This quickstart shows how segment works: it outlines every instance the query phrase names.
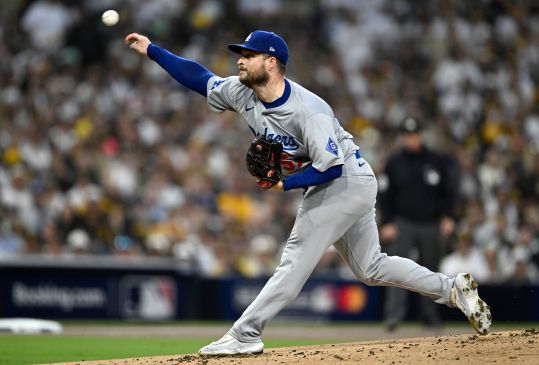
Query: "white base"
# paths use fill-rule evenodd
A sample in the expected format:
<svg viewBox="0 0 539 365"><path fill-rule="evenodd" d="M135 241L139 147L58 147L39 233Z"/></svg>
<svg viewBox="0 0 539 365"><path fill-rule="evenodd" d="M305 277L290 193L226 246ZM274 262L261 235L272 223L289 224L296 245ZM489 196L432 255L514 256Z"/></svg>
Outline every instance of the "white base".
<svg viewBox="0 0 539 365"><path fill-rule="evenodd" d="M6 319L0 319L0 332L9 332L17 334L32 334L49 333L58 334L62 333L63 329L62 325L56 321L46 320L27 318L10 318Z"/></svg>

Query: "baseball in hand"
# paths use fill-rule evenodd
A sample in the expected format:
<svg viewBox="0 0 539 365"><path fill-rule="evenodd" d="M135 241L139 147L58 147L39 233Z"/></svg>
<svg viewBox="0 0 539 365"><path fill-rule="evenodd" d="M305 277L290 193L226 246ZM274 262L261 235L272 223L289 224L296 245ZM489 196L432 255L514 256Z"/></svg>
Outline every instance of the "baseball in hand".
<svg viewBox="0 0 539 365"><path fill-rule="evenodd" d="M102 15L102 22L107 26L113 26L118 23L119 19L119 15L117 11L113 10L106 10Z"/></svg>

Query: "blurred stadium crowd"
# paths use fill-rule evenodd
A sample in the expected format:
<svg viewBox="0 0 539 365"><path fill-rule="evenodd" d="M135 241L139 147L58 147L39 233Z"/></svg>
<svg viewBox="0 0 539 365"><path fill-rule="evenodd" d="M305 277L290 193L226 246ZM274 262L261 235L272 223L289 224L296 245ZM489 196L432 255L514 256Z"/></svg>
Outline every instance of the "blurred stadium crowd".
<svg viewBox="0 0 539 365"><path fill-rule="evenodd" d="M235 113L211 114L203 97L180 86L152 61L138 57L123 44L124 35L134 31L148 35L152 41L184 57L195 59L223 77L236 73L236 56L228 51L225 44L241 42L253 29L273 30L287 39L291 55L287 75L330 102L343 126L355 136L365 158L380 173L390 152L397 147L397 126L409 114L427 121L426 142L454 156L460 167L457 233L447 243L440 270L449 274L470 270L480 282L538 283L539 271L539 3L529 0L435 1L401 0L237 1L214 0L34 1L12 0L0 4L0 256L35 254L47 256L103 255L168 257L204 276L239 275L254 277L271 273L293 223L301 192L276 193L260 191L244 167L244 154L252 136ZM351 276L331 249L318 265L315 275ZM119 25L109 29L100 23L100 14L109 7L120 11Z"/></svg>

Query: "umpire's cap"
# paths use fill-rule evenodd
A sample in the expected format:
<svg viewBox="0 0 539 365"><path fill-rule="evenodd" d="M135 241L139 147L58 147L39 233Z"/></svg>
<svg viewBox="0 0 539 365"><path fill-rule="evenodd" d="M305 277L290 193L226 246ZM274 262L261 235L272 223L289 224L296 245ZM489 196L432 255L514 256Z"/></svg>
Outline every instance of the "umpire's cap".
<svg viewBox="0 0 539 365"><path fill-rule="evenodd" d="M278 35L272 32L257 30L248 35L243 44L231 44L227 46L233 52L241 54L241 50L248 50L273 56L286 64L288 59L288 48L285 41Z"/></svg>
<svg viewBox="0 0 539 365"><path fill-rule="evenodd" d="M422 129L422 122L419 120L415 118L411 117L408 117L404 119L399 128L400 133L420 133Z"/></svg>

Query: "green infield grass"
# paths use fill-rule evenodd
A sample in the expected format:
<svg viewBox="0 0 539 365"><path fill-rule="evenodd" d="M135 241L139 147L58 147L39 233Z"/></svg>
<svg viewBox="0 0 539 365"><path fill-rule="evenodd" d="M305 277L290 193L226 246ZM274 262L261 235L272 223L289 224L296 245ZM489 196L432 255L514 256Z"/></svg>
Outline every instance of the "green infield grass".
<svg viewBox="0 0 539 365"><path fill-rule="evenodd" d="M131 358L164 355L175 355L196 353L201 347L216 339L157 339L98 337L81 337L48 335L40 336L16 335L1 335L0 340L0 365L17 365L38 364L60 362ZM330 341L275 341L264 341L267 348L309 345L332 342Z"/></svg>

